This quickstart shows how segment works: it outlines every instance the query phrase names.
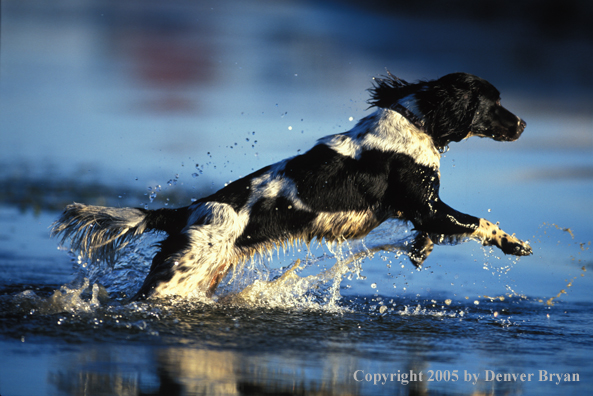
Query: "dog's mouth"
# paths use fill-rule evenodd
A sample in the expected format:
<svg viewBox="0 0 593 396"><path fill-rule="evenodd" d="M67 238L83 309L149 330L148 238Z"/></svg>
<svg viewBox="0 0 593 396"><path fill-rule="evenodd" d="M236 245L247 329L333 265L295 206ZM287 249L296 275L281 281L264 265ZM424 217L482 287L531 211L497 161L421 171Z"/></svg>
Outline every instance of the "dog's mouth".
<svg viewBox="0 0 593 396"><path fill-rule="evenodd" d="M470 132L468 136L476 136L481 137L490 138L496 141L509 142L515 141L519 139L525 129L526 125L525 121L517 117L518 120L517 123L510 126L504 126L500 125L496 128L494 130L482 132Z"/></svg>

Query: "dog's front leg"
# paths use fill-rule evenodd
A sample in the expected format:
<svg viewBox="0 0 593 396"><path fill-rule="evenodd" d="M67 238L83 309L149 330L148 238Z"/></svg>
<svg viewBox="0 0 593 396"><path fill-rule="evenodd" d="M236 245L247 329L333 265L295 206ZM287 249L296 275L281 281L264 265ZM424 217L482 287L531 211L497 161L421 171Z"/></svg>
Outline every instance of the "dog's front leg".
<svg viewBox="0 0 593 396"><path fill-rule="evenodd" d="M483 219L479 219L479 226L471 235L471 236L480 240L484 246L489 246L491 245L499 247L505 254L510 254L518 256L532 255L532 248L525 242L517 238L513 235L510 235L502 230L496 225L487 220L482 218Z"/></svg>
<svg viewBox="0 0 593 396"><path fill-rule="evenodd" d="M518 256L524 256L532 254L532 250L530 246L513 235L510 235L502 230L495 224L484 219L464 214L453 209L438 199L430 202L422 213L414 222L415 228L422 232L414 242L412 246L426 244L426 236L422 236L422 233L426 233L430 235L442 235L454 237L468 237L476 239L486 246L497 246L506 254L510 254Z"/></svg>
<svg viewBox="0 0 593 396"><path fill-rule="evenodd" d="M428 233L424 232L419 232L414 239L409 247L408 256L411 262L419 269L433 250L434 244L431 239Z"/></svg>

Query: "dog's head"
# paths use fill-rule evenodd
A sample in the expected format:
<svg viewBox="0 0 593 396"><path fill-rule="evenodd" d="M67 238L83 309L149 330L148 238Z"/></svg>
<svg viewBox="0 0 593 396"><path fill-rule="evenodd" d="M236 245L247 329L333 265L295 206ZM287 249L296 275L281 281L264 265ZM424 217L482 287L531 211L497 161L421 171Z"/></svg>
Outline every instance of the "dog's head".
<svg viewBox="0 0 593 396"><path fill-rule="evenodd" d="M376 80L375 86L371 89L372 97L369 103L374 106L393 109L403 113L432 137L437 147L443 147L452 141L459 141L471 136L487 137L499 141L513 141L518 139L526 126L525 122L500 105L500 92L487 81L467 73L452 73L433 81L422 81L414 84L410 84L391 75L386 78Z"/></svg>

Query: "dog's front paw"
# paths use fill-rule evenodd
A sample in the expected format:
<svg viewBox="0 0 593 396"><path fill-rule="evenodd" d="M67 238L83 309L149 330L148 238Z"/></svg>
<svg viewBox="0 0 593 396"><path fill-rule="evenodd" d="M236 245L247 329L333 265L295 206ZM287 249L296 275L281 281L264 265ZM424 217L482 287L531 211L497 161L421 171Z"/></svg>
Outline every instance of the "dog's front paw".
<svg viewBox="0 0 593 396"><path fill-rule="evenodd" d="M524 256L531 255L533 252L529 244L517 238L513 235L510 235L502 230L496 225L484 219L480 219L480 224L478 229L473 234L480 239L485 246L498 246L505 254L509 254L517 256Z"/></svg>
<svg viewBox="0 0 593 396"><path fill-rule="evenodd" d="M513 236L502 236L500 243L500 248L505 254L509 254L517 256L525 256L533 254L531 246L527 243L518 239Z"/></svg>
<svg viewBox="0 0 593 396"><path fill-rule="evenodd" d="M412 263L418 268L422 267L423 262L424 262L433 250L434 245L428 234L421 231L415 238L411 245L409 250L408 255Z"/></svg>

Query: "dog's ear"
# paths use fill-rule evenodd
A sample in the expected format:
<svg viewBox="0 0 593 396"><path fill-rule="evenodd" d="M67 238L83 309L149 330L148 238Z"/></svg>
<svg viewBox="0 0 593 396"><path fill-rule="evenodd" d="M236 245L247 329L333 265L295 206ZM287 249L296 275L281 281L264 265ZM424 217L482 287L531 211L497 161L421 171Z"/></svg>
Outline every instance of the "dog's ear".
<svg viewBox="0 0 593 396"><path fill-rule="evenodd" d="M386 69L387 75L373 78L373 87L368 90L370 92L371 96L367 103L372 107L389 108L400 99L413 92L414 88L409 89L412 85L406 81L393 75Z"/></svg>
<svg viewBox="0 0 593 396"><path fill-rule="evenodd" d="M457 142L464 139L470 133L473 120L479 105L479 101L478 96L470 92L466 92L456 98L449 98L441 103L438 113L440 113L440 117L436 124L434 132L440 135L441 139L445 139L449 142L453 141Z"/></svg>
<svg viewBox="0 0 593 396"><path fill-rule="evenodd" d="M472 87L471 79L468 79L466 74L456 73L428 83L425 89L416 94L417 104L425 117L426 132L431 135L437 146L443 147L452 141L459 141L463 139L469 134L471 125L480 102L478 90Z"/></svg>

